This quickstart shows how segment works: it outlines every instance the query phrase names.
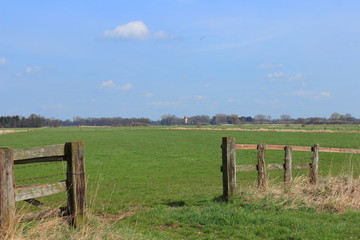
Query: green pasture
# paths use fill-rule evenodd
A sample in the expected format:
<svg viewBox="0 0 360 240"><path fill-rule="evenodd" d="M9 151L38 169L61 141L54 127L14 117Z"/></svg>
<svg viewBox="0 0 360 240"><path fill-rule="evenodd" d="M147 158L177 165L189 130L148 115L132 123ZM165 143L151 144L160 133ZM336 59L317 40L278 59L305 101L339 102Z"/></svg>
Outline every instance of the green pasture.
<svg viewBox="0 0 360 240"><path fill-rule="evenodd" d="M325 147L348 148L360 148L360 133L282 132L257 132L233 131L226 129L216 131L206 130L180 130L157 127L128 128L98 127L73 127L69 128L47 128L5 135L0 135L0 147L25 148L76 141L85 142L86 170L88 185L88 197L91 210L96 215L119 215L134 208L139 209L130 217L115 224L117 228L129 228L141 233L147 239L258 239L262 238L269 239L347 239L360 236L360 228L357 223L360 219L360 213L348 212L343 214L319 213L310 208L300 208L296 210L284 210L271 203L262 201L250 203L243 200L240 195L228 204L216 201L222 192L222 187L220 167L221 163L221 138L225 136L234 136L237 143L257 144L263 142L269 144L284 144L302 146L311 146L317 143ZM15 166L15 179L17 185L61 180L65 178L65 164L55 163L33 167ZM348 154L331 154L321 153L320 158L320 175L336 175L344 172L353 174L356 178L360 173L360 156ZM238 173L239 192L256 183L256 172ZM237 151L238 164L255 164L256 151ZM283 163L283 151L268 151L266 157L268 163ZM59 194L41 199L52 206L64 203L65 195ZM311 153L294 153L294 163L311 162ZM269 171L269 175L273 183L280 182L282 177L282 171ZM297 170L293 174L309 174L304 170Z"/></svg>

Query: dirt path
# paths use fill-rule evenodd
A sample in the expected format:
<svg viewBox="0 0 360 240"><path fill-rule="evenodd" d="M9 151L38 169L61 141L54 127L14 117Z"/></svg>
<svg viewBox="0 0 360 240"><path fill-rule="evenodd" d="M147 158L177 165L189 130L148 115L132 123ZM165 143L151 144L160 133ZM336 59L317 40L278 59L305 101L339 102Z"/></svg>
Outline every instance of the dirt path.
<svg viewBox="0 0 360 240"><path fill-rule="evenodd" d="M0 130L0 135L8 134L12 133L21 132L25 132L30 130Z"/></svg>

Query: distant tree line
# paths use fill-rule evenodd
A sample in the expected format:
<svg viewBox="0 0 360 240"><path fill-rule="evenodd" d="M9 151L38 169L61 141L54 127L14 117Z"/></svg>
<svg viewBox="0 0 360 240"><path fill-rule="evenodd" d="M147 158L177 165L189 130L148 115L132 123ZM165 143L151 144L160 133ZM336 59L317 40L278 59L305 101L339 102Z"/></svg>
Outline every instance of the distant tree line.
<svg viewBox="0 0 360 240"><path fill-rule="evenodd" d="M236 114L216 114L215 116L201 115L180 118L174 115L163 115L160 120L152 121L147 118L124 118L120 117L96 118L84 118L77 116L70 120L62 120L51 118L46 118L40 115L32 114L28 117L18 116L0 116L0 128L28 128L49 127L72 126L139 126L162 125L182 125L186 124L191 125L224 125L228 124L235 125L239 125L248 123L257 124L340 124L360 124L360 119L355 118L350 114L340 114L335 112L328 118L310 117L312 118L293 118L289 115L285 114L281 115L279 119L274 119L268 115L258 114L253 117L249 116L239 116Z"/></svg>
<svg viewBox="0 0 360 240"><path fill-rule="evenodd" d="M72 126L146 126L151 124L151 121L147 118L123 118L119 117L109 118L88 118L74 117L73 120L62 120L51 118L46 118L42 116L34 114L32 114L28 117L18 116L4 116L0 117L0 128L28 128L49 127Z"/></svg>
<svg viewBox="0 0 360 240"><path fill-rule="evenodd" d="M293 118L289 115L285 114L281 115L279 119L274 119L269 115L258 114L253 117L249 116L239 116L236 114L217 114L212 117L205 115L200 115L189 117L180 118L174 115L163 115L161 119L158 123L160 125L181 125L185 124L185 118L187 118L187 124L192 125L225 125L223 124L239 125L248 123L257 124L360 124L360 119L355 118L351 114L347 114L343 115L338 113L332 113L329 118L309 117L311 118Z"/></svg>

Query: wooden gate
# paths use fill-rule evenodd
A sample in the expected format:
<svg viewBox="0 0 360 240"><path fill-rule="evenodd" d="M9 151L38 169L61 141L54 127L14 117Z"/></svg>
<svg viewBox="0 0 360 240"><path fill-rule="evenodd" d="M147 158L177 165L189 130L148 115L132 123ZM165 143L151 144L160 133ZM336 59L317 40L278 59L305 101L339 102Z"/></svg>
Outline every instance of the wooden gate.
<svg viewBox="0 0 360 240"><path fill-rule="evenodd" d="M25 201L36 206L43 206L36 198L51 195L62 192L67 192L67 206L56 210L52 210L51 216L55 215L62 216L68 216L72 225L76 227L81 225L85 222L86 200L86 187L84 157L84 146L83 142L71 142L64 144L24 149L0 148L0 237L12 235L15 230L17 220L16 215L16 208L15 203L19 201ZM63 161L67 163L67 167L66 180L53 183L17 186L15 183L14 169L14 165L21 164L27 164L51 162L58 162ZM40 213L41 214L25 216L25 219L30 220L37 217L41 218L50 214ZM48 208L45 212L49 212Z"/></svg>

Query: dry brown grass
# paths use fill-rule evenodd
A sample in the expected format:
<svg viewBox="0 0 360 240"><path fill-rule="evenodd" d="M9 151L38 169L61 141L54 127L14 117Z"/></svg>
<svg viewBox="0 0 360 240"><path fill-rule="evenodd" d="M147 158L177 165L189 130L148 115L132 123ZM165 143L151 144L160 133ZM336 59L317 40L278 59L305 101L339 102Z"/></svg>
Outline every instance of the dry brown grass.
<svg viewBox="0 0 360 240"><path fill-rule="evenodd" d="M302 207L315 207L318 212L335 212L342 213L349 210L356 211L360 211L360 177L355 179L350 175L343 175L335 177L329 176L320 178L317 185L310 184L308 177L303 175L295 178L291 185L285 186L282 184L269 184L268 190L264 191L247 190L246 194L249 201L255 201L258 199L265 199L272 201L286 209L296 209ZM71 228L65 218L60 218L44 219L34 223L18 224L14 237L10 238L12 240L41 240L45 239L50 240L67 239L72 240L129 239L146 239L144 236L131 230L117 226L116 224L125 219L140 211L150 210L150 208L138 207L133 207L126 211L120 212L116 214L99 216L89 213L88 216L89 221L84 225L77 229Z"/></svg>
<svg viewBox="0 0 360 240"><path fill-rule="evenodd" d="M89 216L89 221L84 225L76 229L70 226L65 218L58 218L44 219L35 223L19 224L14 237L10 238L12 240L49 240L57 240L61 239L74 240L94 240L107 239L111 240L126 239L142 239L141 235L128 230L116 227L114 221L110 221L103 217L93 216Z"/></svg>
<svg viewBox="0 0 360 240"><path fill-rule="evenodd" d="M299 176L295 178L291 185L287 186L283 184L270 184L268 190L261 192L259 191L253 192L249 198L253 199L266 198L275 200L277 203L286 208L298 208L302 206L311 207L315 207L319 212L328 211L334 211L340 213L342 213L348 210L360 211L360 177L356 179L349 175L342 175L336 177L330 176L324 177L319 180L317 185L310 184L307 176Z"/></svg>

